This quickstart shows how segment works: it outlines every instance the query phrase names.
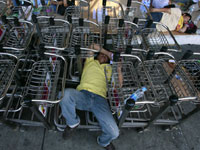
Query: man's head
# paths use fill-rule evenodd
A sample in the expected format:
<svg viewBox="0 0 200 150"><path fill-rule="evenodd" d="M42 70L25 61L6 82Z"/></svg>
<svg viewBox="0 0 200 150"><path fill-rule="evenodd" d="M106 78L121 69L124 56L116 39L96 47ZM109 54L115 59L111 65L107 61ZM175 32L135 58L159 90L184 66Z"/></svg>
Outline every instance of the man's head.
<svg viewBox="0 0 200 150"><path fill-rule="evenodd" d="M107 63L109 63L110 60L108 56L100 52L97 56L97 60L98 60L100 64Z"/></svg>
<svg viewBox="0 0 200 150"><path fill-rule="evenodd" d="M192 16L188 13L184 13L183 15L184 23L187 23L190 19L191 21Z"/></svg>

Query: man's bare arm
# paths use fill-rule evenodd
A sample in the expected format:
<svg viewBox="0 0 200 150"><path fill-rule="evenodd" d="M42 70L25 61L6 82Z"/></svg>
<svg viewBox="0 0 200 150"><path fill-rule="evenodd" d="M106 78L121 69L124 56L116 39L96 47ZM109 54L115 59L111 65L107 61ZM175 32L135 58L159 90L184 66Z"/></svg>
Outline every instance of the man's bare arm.
<svg viewBox="0 0 200 150"><path fill-rule="evenodd" d="M113 53L108 51L103 48L100 48L100 46L96 44L93 45L94 49L99 50L99 52L100 52L108 56L111 61L112 59L112 55Z"/></svg>
<svg viewBox="0 0 200 150"><path fill-rule="evenodd" d="M150 12L162 12L171 14L171 8L150 8Z"/></svg>
<svg viewBox="0 0 200 150"><path fill-rule="evenodd" d="M187 29L188 26L185 24L183 26L178 32L184 33Z"/></svg>

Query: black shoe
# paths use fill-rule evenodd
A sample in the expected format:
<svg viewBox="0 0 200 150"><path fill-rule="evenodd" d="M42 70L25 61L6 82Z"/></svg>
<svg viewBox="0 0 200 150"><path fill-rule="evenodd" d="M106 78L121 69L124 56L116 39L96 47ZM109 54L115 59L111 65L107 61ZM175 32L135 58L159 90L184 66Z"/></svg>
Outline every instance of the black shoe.
<svg viewBox="0 0 200 150"><path fill-rule="evenodd" d="M62 136L64 140L66 140L73 134L71 133L75 133L74 132L78 126L79 125L75 126L77 127L71 128L68 126L66 127L64 131Z"/></svg>
<svg viewBox="0 0 200 150"><path fill-rule="evenodd" d="M107 150L115 150L115 148L113 144L111 142L109 145L104 148Z"/></svg>

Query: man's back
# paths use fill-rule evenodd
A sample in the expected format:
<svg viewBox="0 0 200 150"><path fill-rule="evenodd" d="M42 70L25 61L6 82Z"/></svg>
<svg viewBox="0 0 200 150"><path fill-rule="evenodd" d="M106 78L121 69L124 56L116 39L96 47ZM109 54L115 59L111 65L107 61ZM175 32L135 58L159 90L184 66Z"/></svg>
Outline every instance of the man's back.
<svg viewBox="0 0 200 150"><path fill-rule="evenodd" d="M106 86L106 80L104 71L105 65L106 67L106 73L109 78L110 78L111 74L111 66L108 64L100 64L98 60L96 60L92 57L88 58L87 58L85 63L83 73L82 73L80 85L77 88L77 90L86 90L101 96L105 98L106 98L107 87Z"/></svg>

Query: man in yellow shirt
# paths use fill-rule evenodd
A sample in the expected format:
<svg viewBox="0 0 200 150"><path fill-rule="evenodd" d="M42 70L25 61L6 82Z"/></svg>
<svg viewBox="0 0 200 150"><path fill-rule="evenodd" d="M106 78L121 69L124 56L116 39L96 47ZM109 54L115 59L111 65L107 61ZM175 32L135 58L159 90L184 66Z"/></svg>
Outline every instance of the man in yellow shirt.
<svg viewBox="0 0 200 150"><path fill-rule="evenodd" d="M67 126L63 134L63 138L65 139L69 137L71 132L80 124L80 120L78 115L76 113L76 109L88 111L92 112L98 121L102 131L102 133L97 139L98 144L106 149L110 150L114 150L115 148L111 141L115 139L119 136L119 130L110 110L110 108L106 99L107 91L106 80L104 71L104 67L107 66L106 71L109 79L111 75L111 67L108 63L112 57L112 53L102 49L95 60L94 57L87 58L85 62L83 72L81 78L80 84L78 85L77 89L66 89L64 96L60 104L62 111L63 116L65 117ZM99 49L99 47L95 45L94 49Z"/></svg>

